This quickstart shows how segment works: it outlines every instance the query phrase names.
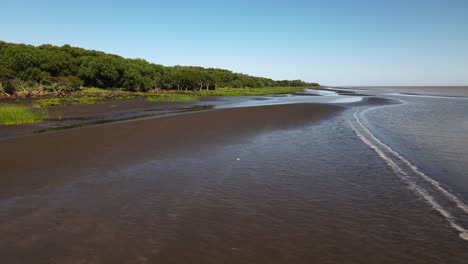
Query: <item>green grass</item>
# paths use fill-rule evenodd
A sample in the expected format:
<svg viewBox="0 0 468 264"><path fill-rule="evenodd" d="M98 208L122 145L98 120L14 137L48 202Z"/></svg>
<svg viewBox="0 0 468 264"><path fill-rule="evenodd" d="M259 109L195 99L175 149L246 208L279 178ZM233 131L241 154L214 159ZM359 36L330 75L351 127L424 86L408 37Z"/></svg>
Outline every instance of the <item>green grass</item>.
<svg viewBox="0 0 468 264"><path fill-rule="evenodd" d="M121 90L109 89L105 89L93 87L83 87L80 91L80 92L87 93L110 93L118 91L120 91Z"/></svg>
<svg viewBox="0 0 468 264"><path fill-rule="evenodd" d="M98 101L104 99L96 96L85 96L83 97L75 98L71 98L74 99L70 101L73 103L84 104L94 104Z"/></svg>
<svg viewBox="0 0 468 264"><path fill-rule="evenodd" d="M39 99L36 104L35 107L45 107L56 106L61 105L65 98L49 98L45 99Z"/></svg>
<svg viewBox="0 0 468 264"><path fill-rule="evenodd" d="M17 105L0 105L0 125L12 125L29 124L33 124L41 121L49 117L45 110L32 109L25 106Z"/></svg>
<svg viewBox="0 0 468 264"><path fill-rule="evenodd" d="M142 98L148 101L155 102L179 102L198 101L201 97L214 96L252 96L274 94L287 94L305 90L305 87L276 87L254 88L219 88L215 90L193 91L169 91L165 93L157 94L158 93L131 92L127 92L117 89L107 90L93 87L91 88L84 88L80 91L87 95L79 97L59 98L52 98L38 99L34 107L39 108L64 105L65 104L94 104L101 100L112 98L114 100L122 100L138 98Z"/></svg>
<svg viewBox="0 0 468 264"><path fill-rule="evenodd" d="M215 90L201 91L191 92L194 94L201 96L253 96L257 95L278 94L285 94L302 91L306 88L303 87L267 87L263 88L219 88Z"/></svg>
<svg viewBox="0 0 468 264"><path fill-rule="evenodd" d="M105 99L97 96L82 96L84 97L70 98L51 98L39 99L36 104L35 107L44 107L59 106L66 103L77 104L94 104L98 101L103 99Z"/></svg>
<svg viewBox="0 0 468 264"><path fill-rule="evenodd" d="M181 102L194 101L198 101L200 97L201 96L189 94L157 94L159 95L154 95L144 96L145 100L152 102Z"/></svg>

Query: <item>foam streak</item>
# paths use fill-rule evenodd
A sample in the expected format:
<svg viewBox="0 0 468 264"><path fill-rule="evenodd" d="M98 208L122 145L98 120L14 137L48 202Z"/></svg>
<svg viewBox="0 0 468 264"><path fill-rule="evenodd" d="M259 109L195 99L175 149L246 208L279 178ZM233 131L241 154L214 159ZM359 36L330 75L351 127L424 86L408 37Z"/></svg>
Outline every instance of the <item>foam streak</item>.
<svg viewBox="0 0 468 264"><path fill-rule="evenodd" d="M457 207L466 213L468 213L468 206L456 196L441 186L439 182L430 177L419 170L419 168L414 165L409 161L403 157L397 152L392 149L392 148L381 141L368 129L364 125L359 118L355 112L354 116L357 122L370 137L381 146L397 158L406 164L411 170L433 186L449 199L451 201L457 205Z"/></svg>
<svg viewBox="0 0 468 264"><path fill-rule="evenodd" d="M376 152L387 164L395 173L401 180L407 184L412 191L420 197L429 205L441 215L442 215L452 228L456 230L459 234L461 238L468 241L468 230L457 224L454 219L450 212L443 207L425 190L416 183L398 164L386 155L380 148L375 145L367 138L352 124L350 124L352 129L359 139Z"/></svg>

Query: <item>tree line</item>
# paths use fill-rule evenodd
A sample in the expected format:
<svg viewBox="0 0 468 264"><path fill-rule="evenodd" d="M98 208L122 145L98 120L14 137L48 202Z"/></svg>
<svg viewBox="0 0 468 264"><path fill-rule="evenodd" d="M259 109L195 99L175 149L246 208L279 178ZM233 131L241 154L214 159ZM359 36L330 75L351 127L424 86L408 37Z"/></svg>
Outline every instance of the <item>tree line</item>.
<svg viewBox="0 0 468 264"><path fill-rule="evenodd" d="M60 47L47 44L38 46L9 43L0 41L0 86L4 93L11 94L21 89L31 89L36 90L47 89L67 91L79 90L81 86L88 87L96 87L106 89L121 88L125 90L143 92L154 89L173 90L188 90L192 91L214 89L218 87L228 87L237 88L248 87L252 88L261 87L296 86L313 86L319 84L306 82L299 80L288 80L276 81L268 78L256 77L221 69L179 66L170 67L151 63L143 59L129 59L116 55L64 45Z"/></svg>

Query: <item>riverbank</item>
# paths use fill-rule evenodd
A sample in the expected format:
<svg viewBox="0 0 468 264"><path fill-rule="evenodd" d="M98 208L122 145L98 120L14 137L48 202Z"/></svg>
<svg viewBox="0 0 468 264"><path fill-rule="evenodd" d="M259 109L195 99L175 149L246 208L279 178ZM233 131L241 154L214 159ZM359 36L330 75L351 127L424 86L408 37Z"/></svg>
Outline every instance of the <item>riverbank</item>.
<svg viewBox="0 0 468 264"><path fill-rule="evenodd" d="M169 92L161 93L132 93L120 91L114 92L97 89L86 90L72 96L59 98L51 97L25 98L11 98L0 100L0 108L7 110L17 107L24 115L15 115L6 111L0 111L0 135L0 139L33 134L54 130L86 126L155 116L194 111L206 110L219 105L252 100L265 100L280 96L288 96L282 93L292 92L297 98L300 93L294 91L305 89L297 87L276 87L272 88L224 88L213 91L184 92L178 93ZM253 94L269 94L257 97Z"/></svg>
<svg viewBox="0 0 468 264"><path fill-rule="evenodd" d="M120 100L141 98L151 102L157 101L162 102L196 101L203 97L214 96L249 96L275 94L288 94L303 91L307 88L314 89L321 88L318 86L301 86L297 87L272 87L250 88L218 88L214 90L198 90L194 91L188 90L153 90L145 92L132 92L119 89L110 89L90 88L84 87L77 91L72 92L54 91L28 91L18 92L10 96L0 94L0 102L9 103L24 103L26 102L35 107L44 107L71 104L93 104L99 101L106 100Z"/></svg>
<svg viewBox="0 0 468 264"><path fill-rule="evenodd" d="M43 130L48 128L63 127L80 124L90 124L98 121L103 122L123 120L140 116L147 116L161 113L153 109L177 112L183 110L191 109L196 105L202 105L202 101L217 100L216 97L231 97L286 94L303 91L304 87L269 87L265 88L220 88L216 90L190 91L153 91L144 93L115 90L107 90L95 88L85 88L78 92L66 93L57 93L19 94L9 97L0 97L0 126L11 125L31 125L28 127L20 126L5 128L0 133L0 138L17 134L21 132Z"/></svg>

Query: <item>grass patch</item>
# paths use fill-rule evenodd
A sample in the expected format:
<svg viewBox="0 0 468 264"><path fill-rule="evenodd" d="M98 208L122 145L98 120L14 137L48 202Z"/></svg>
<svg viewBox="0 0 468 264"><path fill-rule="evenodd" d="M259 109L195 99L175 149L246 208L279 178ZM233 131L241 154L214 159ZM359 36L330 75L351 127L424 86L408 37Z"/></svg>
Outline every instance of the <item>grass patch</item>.
<svg viewBox="0 0 468 264"><path fill-rule="evenodd" d="M94 104L98 101L104 99L96 96L83 96L85 97L74 98L73 97L71 101L72 103L85 104Z"/></svg>
<svg viewBox="0 0 468 264"><path fill-rule="evenodd" d="M86 95L84 96L63 98L50 98L38 99L34 107L39 108L57 106L68 104L94 104L101 100L107 99L118 100L128 100L138 98L142 98L151 102L181 102L198 101L201 97L216 96L253 96L273 94L287 94L302 91L304 91L305 87L275 87L253 88L219 88L215 90L193 91L167 91L163 93L141 92L127 92L117 89L108 90L99 88L95 88L82 88L81 92Z"/></svg>
<svg viewBox="0 0 468 264"><path fill-rule="evenodd" d="M198 101L200 97L199 95L187 94L158 94L160 95L156 95L144 96L145 100L152 102L181 102L194 101Z"/></svg>
<svg viewBox="0 0 468 264"><path fill-rule="evenodd" d="M84 97L70 98L51 98L39 99L36 104L35 107L44 108L42 107L60 106L60 105L68 103L73 104L94 104L98 101L103 99L105 99L97 96L82 96Z"/></svg>
<svg viewBox="0 0 468 264"><path fill-rule="evenodd" d="M15 105L0 105L0 125L14 125L29 124L33 124L41 121L49 117L46 110L42 110L29 108L25 106Z"/></svg>
<svg viewBox="0 0 468 264"><path fill-rule="evenodd" d="M49 98L45 99L39 99L34 107L44 107L57 106L61 105L64 100L64 98Z"/></svg>
<svg viewBox="0 0 468 264"><path fill-rule="evenodd" d="M83 93L110 93L118 91L120 91L121 90L115 89L105 89L93 87L83 87L80 91Z"/></svg>

